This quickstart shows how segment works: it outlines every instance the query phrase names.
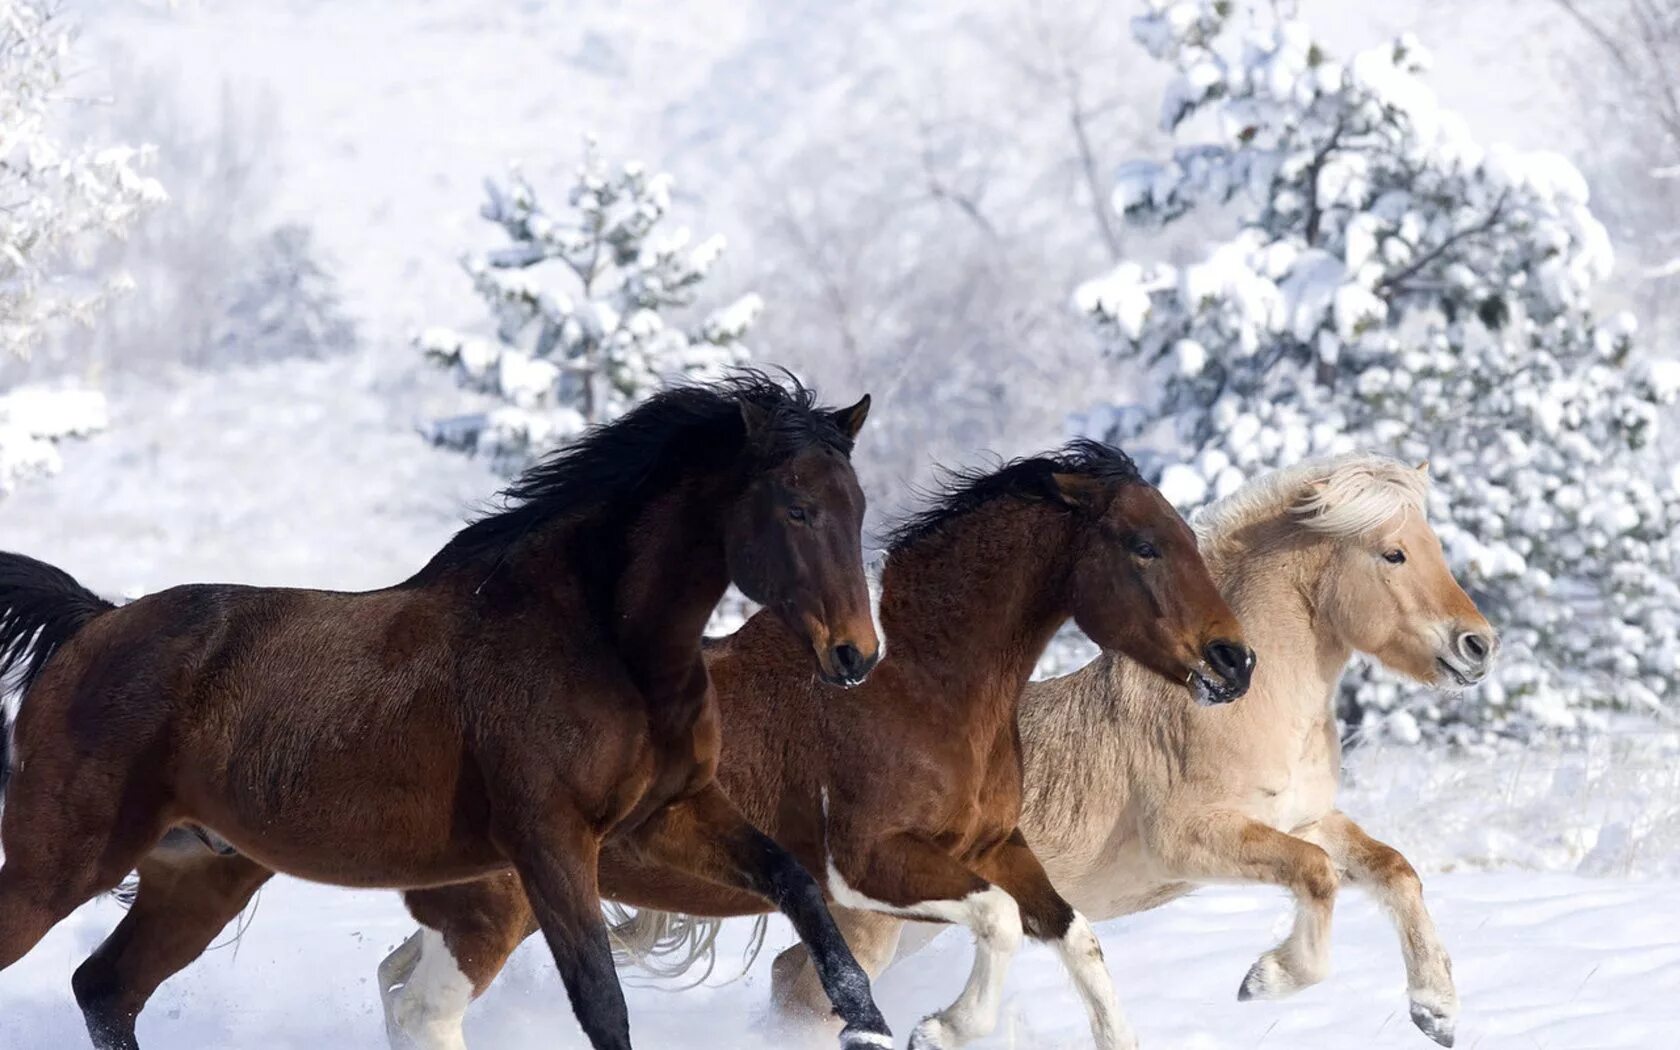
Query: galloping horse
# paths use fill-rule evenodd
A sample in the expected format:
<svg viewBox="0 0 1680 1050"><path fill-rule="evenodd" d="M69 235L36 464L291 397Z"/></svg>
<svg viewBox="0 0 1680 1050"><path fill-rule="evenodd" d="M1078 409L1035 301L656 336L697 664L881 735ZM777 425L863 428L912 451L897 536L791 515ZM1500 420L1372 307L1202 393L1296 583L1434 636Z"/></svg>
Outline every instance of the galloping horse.
<svg viewBox="0 0 1680 1050"><path fill-rule="evenodd" d="M619 843L694 878L782 908L819 955L850 1045L892 1045L863 975L835 930L816 882L783 850L747 823L714 782L721 728L700 643L704 622L730 582L767 607L794 648L789 680L810 679L813 654L825 682L858 685L878 656L859 544L864 502L848 457L869 405L820 410L809 393L749 372L717 386L667 390L529 471L508 490L509 506L466 527L410 581L362 594L208 585L177 587L113 609L60 571L19 555L0 555L0 671L19 669L23 696L10 747L13 763L0 828L0 971L22 957L54 924L140 866L138 899L119 929L75 975L74 988L100 1050L137 1047L134 1019L158 979L192 960L274 871L350 886L407 888L444 885L509 870L545 935L582 1027L597 1050L629 1050L629 1023L600 910L596 871L603 844ZM201 824L237 848L235 855L151 851L169 827ZM197 924L174 922L167 900L182 884L199 888Z"/></svg>
<svg viewBox="0 0 1680 1050"><path fill-rule="evenodd" d="M1255 881L1285 886L1297 900L1297 920L1288 938L1253 964L1238 992L1241 999L1282 997L1322 979L1328 972L1329 925L1342 878L1373 892L1398 923L1413 1021L1429 1037L1450 1047L1458 1008L1449 959L1424 904L1420 880L1402 854L1372 838L1335 806L1342 752L1333 705L1337 682L1353 651L1363 652L1415 680L1446 688L1469 687L1487 674L1498 646L1494 631L1452 577L1424 513L1427 475L1388 458L1355 456L1311 462L1256 480L1199 516L1203 554L1261 657L1248 698L1227 709L1197 710L1123 654L1106 653L1076 674L1029 685L1019 713L1027 768L1023 831L1060 891L1087 916L1107 918L1148 910L1213 882ZM862 912L836 911L837 921L871 974L932 938L938 926L899 932L897 921ZM776 962L782 1001L815 1007L810 985L794 986L807 954L797 945Z"/></svg>
<svg viewBox="0 0 1680 1050"><path fill-rule="evenodd" d="M1017 828L1022 786L1015 704L1041 651L1070 615L1090 636L1130 654L1162 679L1163 689L1212 704L1236 699L1246 689L1253 659L1205 568L1188 527L1121 452L1083 441L1058 454L1018 461L995 472L958 476L937 504L896 531L883 573L880 612L889 651L870 680L845 699L800 671L800 642L780 620L761 614L707 651L729 743L718 776L733 800L813 871L823 872L836 902L971 927L979 941L974 969L958 1002L918 1026L910 1045L926 1050L960 1044L992 1028L1006 967L1024 933L1056 946L1087 1003L1098 1041L1104 1049L1131 1045L1093 932L1056 892ZM516 945L533 931L532 914L512 877L409 893L410 909L426 928L381 967L381 987L403 986L386 1001L392 1028L430 1050L463 1046L459 1024L470 994L482 992ZM695 879L630 844L609 843L601 859L602 894L641 907L718 916L762 913L760 901Z"/></svg>

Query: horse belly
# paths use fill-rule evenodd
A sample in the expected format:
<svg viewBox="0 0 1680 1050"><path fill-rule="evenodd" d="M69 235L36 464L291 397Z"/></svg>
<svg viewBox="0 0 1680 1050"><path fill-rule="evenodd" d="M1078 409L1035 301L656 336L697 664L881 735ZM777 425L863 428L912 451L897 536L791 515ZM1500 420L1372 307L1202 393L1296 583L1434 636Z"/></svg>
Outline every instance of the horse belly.
<svg viewBox="0 0 1680 1050"><path fill-rule="evenodd" d="M506 863L488 840L488 803L475 771L464 761L459 737L445 731L393 733L376 726L349 722L324 733L309 733L305 722L290 729L252 733L223 766L189 767L178 776L177 796L185 817L210 828L248 855L279 871L307 879L351 886L414 887L473 878Z"/></svg>

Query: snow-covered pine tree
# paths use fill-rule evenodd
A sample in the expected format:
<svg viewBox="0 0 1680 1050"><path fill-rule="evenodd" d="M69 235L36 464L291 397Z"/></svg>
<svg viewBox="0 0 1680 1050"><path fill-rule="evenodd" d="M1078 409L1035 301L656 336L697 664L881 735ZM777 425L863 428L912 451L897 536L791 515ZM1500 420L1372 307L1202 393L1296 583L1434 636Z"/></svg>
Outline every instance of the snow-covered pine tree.
<svg viewBox="0 0 1680 1050"><path fill-rule="evenodd" d="M670 315L694 304L696 293L725 247L721 235L693 244L688 230L663 226L670 204L671 178L632 163L610 168L590 141L564 210L549 212L517 169L506 187L491 181L481 215L507 233L509 245L463 259L463 266L494 317L495 338L487 339L435 327L419 335L416 346L429 358L453 370L461 384L502 402L489 410L439 421L429 431L434 442L485 456L504 472L512 473L592 424L609 421L672 379L711 379L747 358L741 339L760 311L761 299L749 293L684 329Z"/></svg>
<svg viewBox="0 0 1680 1050"><path fill-rule="evenodd" d="M1428 56L1410 35L1338 62L1284 3L1248 14L1226 0L1154 0L1132 29L1149 54L1176 70L1163 101L1162 126L1182 141L1169 161L1130 163L1121 170L1112 203L1132 225L1162 228L1194 215L1229 233L1198 261L1182 266L1125 262L1075 294L1114 354L1138 364L1140 379L1125 403L1098 407L1075 425L1147 453L1167 494L1186 510L1229 492L1249 476L1311 456L1365 446L1428 462L1435 482L1432 515L1455 566L1502 634L1506 650L1494 679L1464 698L1442 698L1363 670L1343 682L1344 717L1415 737L1418 720L1454 734L1588 725L1609 707L1660 708L1680 682L1680 590L1677 585L1675 477L1648 456L1661 406L1676 395L1675 366L1646 363L1635 351L1631 319L1596 317L1589 298L1612 264L1607 234L1589 210L1584 180L1561 156L1480 147L1423 82Z"/></svg>
<svg viewBox="0 0 1680 1050"><path fill-rule="evenodd" d="M66 64L74 32L47 0L0 0L0 202L0 356L25 356L63 320L90 320L109 296L127 285L123 275L100 277L79 271L99 242L125 233L145 208L165 198L159 183L141 174L145 152L128 147L66 141L56 133L55 111L62 100ZM55 441L104 427L105 406L97 393L29 388L0 397L0 496L24 476L57 471L59 463Z"/></svg>

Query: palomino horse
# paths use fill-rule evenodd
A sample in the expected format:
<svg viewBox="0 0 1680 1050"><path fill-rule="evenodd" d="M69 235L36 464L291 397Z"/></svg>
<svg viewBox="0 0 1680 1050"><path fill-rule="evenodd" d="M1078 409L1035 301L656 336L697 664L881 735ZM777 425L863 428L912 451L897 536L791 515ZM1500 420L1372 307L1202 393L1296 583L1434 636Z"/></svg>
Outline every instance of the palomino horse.
<svg viewBox="0 0 1680 1050"><path fill-rule="evenodd" d="M1018 461L993 473L961 476L935 506L897 531L885 566L880 607L889 652L871 678L845 699L800 671L800 642L781 622L762 613L707 651L729 741L718 776L731 798L812 870L825 873L832 897L846 904L971 927L980 941L974 971L958 1002L919 1025L910 1045L928 1049L958 1044L993 1027L1004 970L1024 932L1057 946L1088 1004L1103 1048L1130 1045L1094 935L1054 890L1016 827L1022 797L1015 703L1040 652L1070 615L1092 636L1132 655L1164 680L1164 688L1213 703L1235 699L1246 689L1252 658L1204 566L1188 527L1122 453L1095 443L1079 443L1060 454ZM532 915L512 877L409 893L410 909L426 928L381 967L381 987L403 986L386 1000L393 1031L430 1050L462 1046L459 1022L469 996L483 991L516 945L533 931ZM762 913L761 901L690 878L653 854L609 842L601 861L602 894L641 907L718 916Z"/></svg>
<svg viewBox="0 0 1680 1050"><path fill-rule="evenodd" d="M364 594L222 586L183 586L113 609L57 570L17 555L0 555L0 667L21 666L23 691L0 841L0 970L19 959L60 919L140 866L138 900L117 931L75 975L74 988L99 1048L136 1048L135 1016L159 979L192 959L274 870L347 886L406 888L447 884L512 869L538 919L584 1031L599 1050L630 1048L628 1020L600 910L596 868L603 842L619 842L666 865L783 908L820 955L851 1045L891 1045L864 976L836 933L815 880L740 815L714 782L721 728L699 642L704 623L730 581L771 609L793 644L789 680L811 677L812 654L826 681L857 685L878 654L859 546L864 502L848 457L868 402L835 412L816 408L809 393L749 372L721 385L668 390L528 472L507 492L512 505L465 528L410 581ZM151 850L170 826L189 823L210 828L239 851L231 856ZM168 911L172 891L197 885L210 920L180 925Z"/></svg>
<svg viewBox="0 0 1680 1050"><path fill-rule="evenodd" d="M1398 922L1413 1020L1430 1038L1451 1046L1458 1005L1449 960L1423 902L1420 880L1401 853L1373 839L1335 806L1341 749L1333 707L1337 681L1353 652L1363 652L1417 681L1451 689L1473 685L1488 672L1498 644L1493 630L1452 577L1425 515L1426 473L1382 457L1354 456L1314 462L1259 478L1198 518L1204 556L1260 656L1252 688L1242 705L1199 710L1125 656L1108 652L1074 675L1029 685L1020 710L1027 792L1022 828L1059 890L1085 914L1105 919L1153 908L1209 883L1242 880L1282 885L1297 898L1297 918L1289 938L1255 962L1240 987L1240 999L1281 997L1320 980L1327 974L1330 915L1342 879L1372 891ZM865 913L836 912L850 943L871 974L930 938L939 928L912 929L899 939L898 923ZM813 983L793 984L807 956L797 945L776 962L782 998L814 1007Z"/></svg>

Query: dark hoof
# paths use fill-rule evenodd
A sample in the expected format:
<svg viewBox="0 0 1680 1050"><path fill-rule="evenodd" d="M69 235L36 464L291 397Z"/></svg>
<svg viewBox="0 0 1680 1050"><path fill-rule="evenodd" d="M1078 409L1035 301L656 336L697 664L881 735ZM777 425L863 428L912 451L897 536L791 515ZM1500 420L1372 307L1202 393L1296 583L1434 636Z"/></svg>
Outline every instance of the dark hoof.
<svg viewBox="0 0 1680 1050"><path fill-rule="evenodd" d="M1413 1022L1424 1034L1443 1047L1453 1047L1455 1040L1455 1019L1421 1004L1413 1003L1410 1011Z"/></svg>

